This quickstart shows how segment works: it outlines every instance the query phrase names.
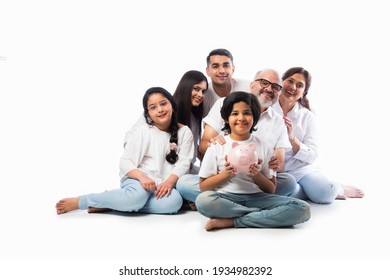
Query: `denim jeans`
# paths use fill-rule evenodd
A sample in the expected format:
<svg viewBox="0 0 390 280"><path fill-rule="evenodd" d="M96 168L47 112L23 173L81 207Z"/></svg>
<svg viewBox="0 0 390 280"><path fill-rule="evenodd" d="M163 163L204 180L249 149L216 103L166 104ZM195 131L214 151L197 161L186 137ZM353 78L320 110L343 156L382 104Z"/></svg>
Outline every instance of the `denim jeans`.
<svg viewBox="0 0 390 280"><path fill-rule="evenodd" d="M223 193L212 191L205 191L198 195L196 199L196 206L199 212L205 216L211 218L233 218L235 228L268 228L287 227L307 221L310 217L310 205L306 202L295 198L265 193L243 194Z"/></svg>
<svg viewBox="0 0 390 280"><path fill-rule="evenodd" d="M200 183L200 178L198 175L192 174L185 174L179 178L176 184L176 188L177 190L183 198L184 199L191 202L195 202L197 196L199 195L200 191L200 186L199 181Z"/></svg>
<svg viewBox="0 0 390 280"><path fill-rule="evenodd" d="M173 214L178 212L182 205L183 200L177 190L173 188L171 194L158 199L154 196L155 192L146 191L142 186L138 180L132 179L126 179L121 183L121 188L93 194L83 195L79 197L79 209L87 209L88 207L101 208L107 208L119 211L128 212L136 212L160 214Z"/></svg>
<svg viewBox="0 0 390 280"><path fill-rule="evenodd" d="M284 196L290 196L295 193L297 193L297 190L298 186L297 186L295 178L291 175L287 173L277 173L276 181L277 181L275 193L276 194Z"/></svg>
<svg viewBox="0 0 390 280"><path fill-rule="evenodd" d="M197 175L187 174L179 178L177 182L176 187L179 192L184 199L195 203L196 198L200 193L200 187L199 183L201 178ZM277 186L275 194L286 196L290 196L294 194L298 193L298 187L295 179L292 175L285 173L277 173Z"/></svg>
<svg viewBox="0 0 390 280"><path fill-rule="evenodd" d="M297 186L297 192L291 196L297 198L306 200L308 199L315 203L324 204L329 204L333 202L339 193L343 194L343 190L341 185L329 179L323 175L319 171L315 171L308 174L298 181Z"/></svg>

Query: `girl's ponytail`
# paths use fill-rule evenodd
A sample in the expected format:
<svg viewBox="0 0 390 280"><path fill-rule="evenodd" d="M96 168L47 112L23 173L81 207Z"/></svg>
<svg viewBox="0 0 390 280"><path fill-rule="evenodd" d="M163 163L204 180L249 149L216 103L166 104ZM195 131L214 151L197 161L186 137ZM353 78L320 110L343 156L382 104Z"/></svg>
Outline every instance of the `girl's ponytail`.
<svg viewBox="0 0 390 280"><path fill-rule="evenodd" d="M169 148L170 146L170 152L166 155L166 159L169 163L174 164L178 159L178 153L177 155L178 150L177 146L178 142L178 130L179 128L177 123L177 119L176 112L173 112L172 117L170 128L170 135L171 133L170 142Z"/></svg>

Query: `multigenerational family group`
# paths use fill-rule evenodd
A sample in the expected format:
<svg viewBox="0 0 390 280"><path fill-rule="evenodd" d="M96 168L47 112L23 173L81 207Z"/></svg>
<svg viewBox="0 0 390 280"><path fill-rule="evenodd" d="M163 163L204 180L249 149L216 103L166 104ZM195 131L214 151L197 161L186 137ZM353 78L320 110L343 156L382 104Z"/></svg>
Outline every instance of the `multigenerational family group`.
<svg viewBox="0 0 390 280"><path fill-rule="evenodd" d="M281 77L277 71L270 69L258 71L252 82L232 78L235 68L232 55L227 49L214 49L207 56L206 72L211 81L200 71L190 70L183 75L173 95L161 87L148 88L143 97L143 114L126 134L123 154L120 160L120 188L103 192L62 199L56 204L57 215L79 209L87 209L89 213L108 211L136 212L159 214L174 214L183 209L195 210L210 219L205 226L206 230L235 227L240 228L290 227L308 220L311 216L309 200L313 203L330 204L336 199L362 198L365 194L358 188L337 183L323 175L314 163L318 155L318 150L316 117L311 110L307 95L311 84L311 74L302 67L289 68ZM227 156L234 146L240 144L255 143L258 161L250 164L247 172L239 172Z"/></svg>

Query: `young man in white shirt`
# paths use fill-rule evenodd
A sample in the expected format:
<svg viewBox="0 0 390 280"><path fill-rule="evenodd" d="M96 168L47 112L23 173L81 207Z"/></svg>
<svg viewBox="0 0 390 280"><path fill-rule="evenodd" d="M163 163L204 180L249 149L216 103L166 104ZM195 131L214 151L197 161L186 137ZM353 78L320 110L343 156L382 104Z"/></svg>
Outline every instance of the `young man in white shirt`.
<svg viewBox="0 0 390 280"><path fill-rule="evenodd" d="M249 80L236 79L232 77L235 71L235 68L232 54L228 50L224 49L213 49L209 54L206 59L207 64L206 71L207 76L209 76L211 80L210 85L208 89L205 93L204 100L204 116L207 115L214 104L219 98L226 97L230 92L237 91L244 91L249 92L250 82Z"/></svg>

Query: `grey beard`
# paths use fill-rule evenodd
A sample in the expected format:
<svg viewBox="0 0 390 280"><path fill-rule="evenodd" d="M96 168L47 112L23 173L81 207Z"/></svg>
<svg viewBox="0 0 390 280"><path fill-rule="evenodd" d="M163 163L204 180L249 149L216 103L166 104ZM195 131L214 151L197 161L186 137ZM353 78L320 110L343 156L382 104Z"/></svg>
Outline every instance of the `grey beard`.
<svg viewBox="0 0 390 280"><path fill-rule="evenodd" d="M272 100L268 101L262 100L263 99L259 97L258 99L261 106L261 107L266 108L267 108L273 105L274 103L274 101Z"/></svg>

